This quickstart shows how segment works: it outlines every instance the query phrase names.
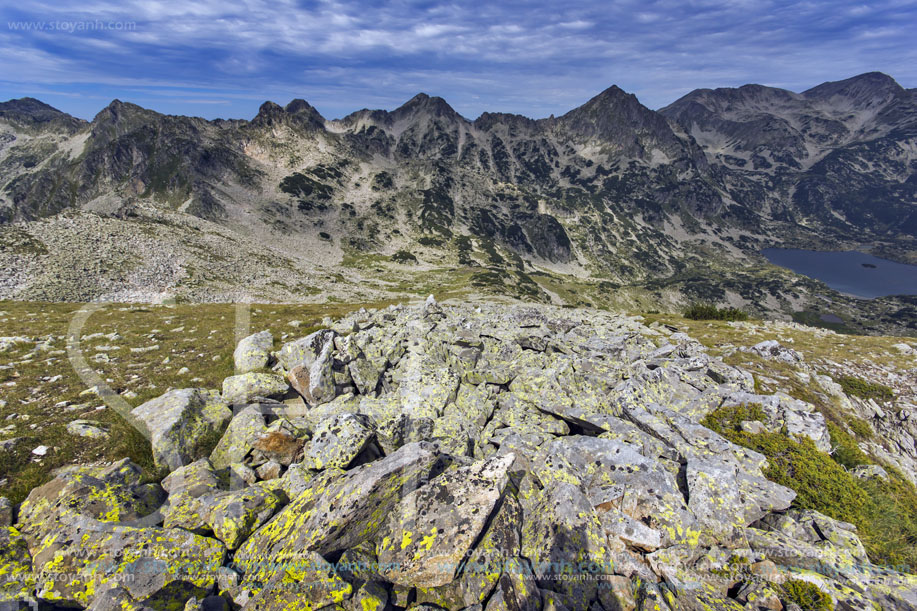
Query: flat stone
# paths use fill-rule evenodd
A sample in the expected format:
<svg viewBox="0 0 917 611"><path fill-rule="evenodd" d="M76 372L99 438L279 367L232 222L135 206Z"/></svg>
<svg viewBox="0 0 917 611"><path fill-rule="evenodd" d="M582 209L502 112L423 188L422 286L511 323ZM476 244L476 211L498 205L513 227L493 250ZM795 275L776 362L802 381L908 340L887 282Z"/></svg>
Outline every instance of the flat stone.
<svg viewBox="0 0 917 611"><path fill-rule="evenodd" d="M250 372L225 378L222 385L222 396L225 403L232 404L248 404L259 398L281 398L289 391L289 386L282 376L274 374Z"/></svg>

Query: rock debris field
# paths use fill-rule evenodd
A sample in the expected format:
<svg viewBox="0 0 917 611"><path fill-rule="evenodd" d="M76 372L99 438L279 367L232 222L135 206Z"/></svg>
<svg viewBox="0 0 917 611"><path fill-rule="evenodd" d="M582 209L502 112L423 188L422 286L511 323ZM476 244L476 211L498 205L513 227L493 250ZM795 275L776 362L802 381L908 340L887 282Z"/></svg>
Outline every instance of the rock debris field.
<svg viewBox="0 0 917 611"><path fill-rule="evenodd" d="M440 305L430 298L424 305L360 311L273 351L273 336L265 331L245 338L234 351L237 374L224 381L221 389L179 388L136 407L127 416L149 436L159 473L146 473L129 461L62 468L16 508L0 499L0 608L177 609L307 610L464 609L471 610L797 609L807 587L827 609L917 609L917 577L872 565L853 525L792 505L797 493L765 478L766 457L724 438L701 424L704 417L722 406L761 404L767 417L747 424L749 430L778 430L827 450L830 442L824 416L802 400L756 394L753 375L714 358L692 337L630 317L588 310L506 305Z"/></svg>

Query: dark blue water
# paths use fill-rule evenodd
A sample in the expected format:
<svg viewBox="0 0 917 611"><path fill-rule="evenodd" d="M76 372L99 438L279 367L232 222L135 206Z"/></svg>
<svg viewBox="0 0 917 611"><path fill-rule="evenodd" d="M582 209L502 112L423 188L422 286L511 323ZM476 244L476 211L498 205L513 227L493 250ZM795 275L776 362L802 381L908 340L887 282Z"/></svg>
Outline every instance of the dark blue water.
<svg viewBox="0 0 917 611"><path fill-rule="evenodd" d="M898 263L855 251L827 252L792 249L767 248L760 252L773 264L788 268L797 273L820 280L837 291L860 297L869 298L891 295L917 295L917 266Z"/></svg>

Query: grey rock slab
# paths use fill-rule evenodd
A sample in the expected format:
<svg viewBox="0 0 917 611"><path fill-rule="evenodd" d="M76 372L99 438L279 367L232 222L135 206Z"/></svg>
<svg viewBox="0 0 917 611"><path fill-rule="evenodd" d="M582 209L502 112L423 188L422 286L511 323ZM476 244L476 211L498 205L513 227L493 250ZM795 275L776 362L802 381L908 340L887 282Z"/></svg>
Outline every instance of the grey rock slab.
<svg viewBox="0 0 917 611"><path fill-rule="evenodd" d="M385 525L377 537L377 554L381 565L392 567L381 572L391 582L418 587L433 587L445 585L452 581L462 562L484 527L507 482L507 473L515 458L511 453L486 459L464 467L447 471L426 485L406 495L392 510Z"/></svg>
<svg viewBox="0 0 917 611"><path fill-rule="evenodd" d="M310 366L314 361L334 339L335 333L327 328L291 342L285 343L277 354L277 360L286 372L298 365Z"/></svg>
<svg viewBox="0 0 917 611"><path fill-rule="evenodd" d="M132 410L131 415L145 425L150 436L156 467L172 470L203 457L208 448L205 444L215 435L221 434L232 417L232 412L217 392L200 389L181 389L171 391Z"/></svg>
<svg viewBox="0 0 917 611"><path fill-rule="evenodd" d="M217 445L210 454L210 459L216 469L227 468L231 463L241 462L252 449L255 442L265 429L265 418L259 405L248 405L235 413Z"/></svg>
<svg viewBox="0 0 917 611"><path fill-rule="evenodd" d="M222 396L225 403L232 404L248 404L259 398L281 398L289 391L289 385L283 376L267 373L250 372L229 377L223 380L222 387Z"/></svg>
<svg viewBox="0 0 917 611"><path fill-rule="evenodd" d="M109 437L109 433L106 427L97 422L86 420L75 420L67 423L67 432L72 435L92 439L104 439Z"/></svg>
<svg viewBox="0 0 917 611"><path fill-rule="evenodd" d="M324 346L320 353L314 356L310 361L296 364L288 371L287 376L289 383L307 404L314 407L334 400L336 396L336 388L334 376L332 351L334 342L328 341Z"/></svg>
<svg viewBox="0 0 917 611"><path fill-rule="evenodd" d="M421 442L403 446L391 455L347 472L326 470L312 478L305 489L282 510L249 538L236 553L235 562L249 580L264 583L276 572L271 568L274 560L312 550L324 555L351 549L362 542L371 540L382 526L385 518L402 497L427 482L441 470L445 459L431 444Z"/></svg>

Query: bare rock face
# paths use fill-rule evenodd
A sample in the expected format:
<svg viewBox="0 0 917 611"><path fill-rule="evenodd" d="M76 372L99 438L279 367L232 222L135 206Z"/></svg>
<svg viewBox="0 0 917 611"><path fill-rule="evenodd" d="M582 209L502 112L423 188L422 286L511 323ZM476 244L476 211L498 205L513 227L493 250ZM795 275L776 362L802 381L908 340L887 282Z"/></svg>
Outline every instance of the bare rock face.
<svg viewBox="0 0 917 611"><path fill-rule="evenodd" d="M781 584L802 574L843 608L914 609L917 577L873 566L854 525L792 506L797 492L769 480L766 457L707 428L707 417L723 407L756 405L756 420L736 423L748 435L782 435L819 453L827 437L825 420L810 404L779 394L757 394L746 373L710 355L690 336L648 328L637 318L586 310L498 305L459 306L431 303L359 312L305 338L285 344L278 354L279 367L309 372L298 390L313 399L308 408L267 401L230 410L217 392L191 389L171 392L134 410L153 432L154 457L172 472L157 484L131 462L69 467L31 493L15 515L0 502L0 568L19 579L17 587L0 581L0 601L99 609L200 609L225 606L245 611L303 609L549 610L793 608ZM858 468L857 478L899 477L890 470ZM223 433L208 459L197 438Z"/></svg>

